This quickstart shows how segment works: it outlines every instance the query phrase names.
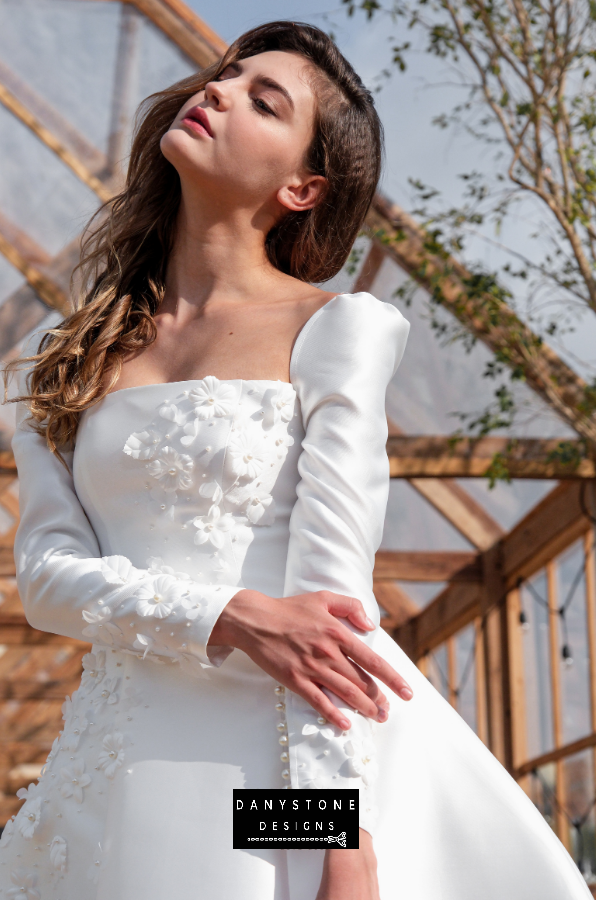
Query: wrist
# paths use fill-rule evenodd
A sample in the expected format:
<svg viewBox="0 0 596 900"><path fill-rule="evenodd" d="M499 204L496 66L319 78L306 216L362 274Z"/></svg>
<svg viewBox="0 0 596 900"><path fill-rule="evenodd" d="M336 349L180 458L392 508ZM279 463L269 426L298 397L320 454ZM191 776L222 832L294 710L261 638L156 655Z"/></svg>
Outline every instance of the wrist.
<svg viewBox="0 0 596 900"><path fill-rule="evenodd" d="M212 630L209 640L209 644L231 646L242 650L250 643L259 613L272 599L257 591L246 589L242 589L233 596L223 609Z"/></svg>

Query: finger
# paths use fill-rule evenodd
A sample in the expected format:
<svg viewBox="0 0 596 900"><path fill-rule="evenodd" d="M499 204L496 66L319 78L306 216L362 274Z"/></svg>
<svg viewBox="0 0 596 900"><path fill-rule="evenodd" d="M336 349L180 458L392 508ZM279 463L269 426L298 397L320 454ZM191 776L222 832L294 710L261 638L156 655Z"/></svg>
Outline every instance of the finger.
<svg viewBox="0 0 596 900"><path fill-rule="evenodd" d="M305 682L294 687L293 690L300 695L324 718L330 723L345 731L349 730L352 724L348 718L335 705L318 686L311 682Z"/></svg>
<svg viewBox="0 0 596 900"><path fill-rule="evenodd" d="M406 680L381 657L369 648L360 640L355 637L348 644L341 647L344 653L365 670L388 686L394 692L404 700L410 700L413 696L413 690Z"/></svg>
<svg viewBox="0 0 596 900"><path fill-rule="evenodd" d="M332 592L322 592L325 596L325 601L329 612L336 617L349 619L355 626L368 631L375 629L375 624L367 615L363 605L357 598L336 594Z"/></svg>
<svg viewBox="0 0 596 900"><path fill-rule="evenodd" d="M321 677L321 685L330 690L347 706L367 717L383 722L388 717L384 709L381 716L380 709L374 701L349 678L329 668Z"/></svg>
<svg viewBox="0 0 596 900"><path fill-rule="evenodd" d="M342 654L339 660L330 661L330 671L354 683L370 702L350 704L364 715L382 722L387 719L390 704L386 697L377 684L361 667ZM344 696L329 682L328 686L339 696ZM347 703L349 699L345 698Z"/></svg>

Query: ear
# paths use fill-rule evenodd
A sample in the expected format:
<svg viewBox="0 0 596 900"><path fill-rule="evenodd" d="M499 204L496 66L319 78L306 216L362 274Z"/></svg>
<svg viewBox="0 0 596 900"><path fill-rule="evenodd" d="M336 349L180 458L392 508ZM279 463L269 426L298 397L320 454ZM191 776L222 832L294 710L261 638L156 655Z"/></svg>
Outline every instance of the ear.
<svg viewBox="0 0 596 900"><path fill-rule="evenodd" d="M285 185L278 190L277 197L278 202L285 208L292 211L304 211L312 208L315 206L327 187L327 181L323 176L315 175L307 175L304 179L293 184Z"/></svg>

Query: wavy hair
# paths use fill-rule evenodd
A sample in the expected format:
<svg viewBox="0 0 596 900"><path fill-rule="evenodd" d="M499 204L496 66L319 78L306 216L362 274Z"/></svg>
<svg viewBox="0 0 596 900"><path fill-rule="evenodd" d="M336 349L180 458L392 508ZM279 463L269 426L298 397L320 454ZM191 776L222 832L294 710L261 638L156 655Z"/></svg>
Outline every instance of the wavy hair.
<svg viewBox="0 0 596 900"><path fill-rule="evenodd" d="M167 261L172 250L181 195L178 173L162 154L159 143L183 105L223 71L231 62L273 50L300 53L310 64L310 75L316 103L312 140L306 152L304 164L308 172L326 177L326 191L312 210L286 213L266 236L266 251L272 266L307 283L324 283L343 267L370 207L380 174L382 154L382 129L372 96L335 44L322 30L306 24L277 21L252 29L237 39L217 63L151 96L139 106L124 190L97 210L82 236L80 261L75 270L81 283L73 312L57 327L44 334L36 354L7 364L4 384L17 367L28 366L27 393L14 399L26 402L36 428L54 453L73 445L81 412L101 400L117 382L124 357L148 347L156 338L155 315L164 296Z"/></svg>

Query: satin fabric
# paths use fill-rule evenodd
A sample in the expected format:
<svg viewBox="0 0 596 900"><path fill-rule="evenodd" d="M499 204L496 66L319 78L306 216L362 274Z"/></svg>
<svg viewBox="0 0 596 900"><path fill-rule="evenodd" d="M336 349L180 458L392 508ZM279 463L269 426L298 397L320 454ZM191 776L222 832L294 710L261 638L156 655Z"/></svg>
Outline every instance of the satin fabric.
<svg viewBox="0 0 596 900"><path fill-rule="evenodd" d="M381 537L388 490L384 394L404 351L409 326L397 310L365 293L335 297L310 319L294 345L290 382L206 380L121 389L83 414L69 472L52 456L21 414L13 445L20 475L22 517L15 546L19 588L28 619L35 628L93 641L79 690L64 705L64 725L38 784L30 787L23 807L0 841L0 887L6 896L68 900L159 900L166 896L254 900L315 900L325 851L266 847L245 851L231 849L232 789L246 787L359 787L362 826L372 833L378 860L382 900L475 900L479 897L553 900L591 896L577 868L531 802L469 728L379 626L379 611L372 592L372 565ZM389 722L376 726L329 695L354 723L346 733L328 724L300 697L284 690L237 648L207 646L213 626L225 604L243 586L281 597L320 589L358 596L378 628L361 637L408 679L416 696L407 704L392 694Z"/></svg>

